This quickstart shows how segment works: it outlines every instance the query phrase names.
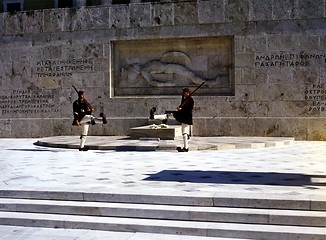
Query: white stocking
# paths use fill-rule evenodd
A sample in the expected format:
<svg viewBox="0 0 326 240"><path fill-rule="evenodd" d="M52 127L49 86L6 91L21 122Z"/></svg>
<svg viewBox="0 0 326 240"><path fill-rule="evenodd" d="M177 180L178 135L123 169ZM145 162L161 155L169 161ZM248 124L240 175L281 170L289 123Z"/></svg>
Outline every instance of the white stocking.
<svg viewBox="0 0 326 240"><path fill-rule="evenodd" d="M81 123L81 127L80 148L84 148L86 142L86 138L88 133L89 127L91 120L90 115L86 115L80 122Z"/></svg>
<svg viewBox="0 0 326 240"><path fill-rule="evenodd" d="M185 149L188 149L189 147L188 142L189 134L190 126L187 124L182 123L181 128L182 126L182 131L184 146Z"/></svg>
<svg viewBox="0 0 326 240"><path fill-rule="evenodd" d="M175 119L173 115L174 114L162 114L160 115L154 115L154 119L161 120L173 119L174 120Z"/></svg>
<svg viewBox="0 0 326 240"><path fill-rule="evenodd" d="M154 115L154 119L161 120L166 120L167 118L167 114L162 114L160 115Z"/></svg>

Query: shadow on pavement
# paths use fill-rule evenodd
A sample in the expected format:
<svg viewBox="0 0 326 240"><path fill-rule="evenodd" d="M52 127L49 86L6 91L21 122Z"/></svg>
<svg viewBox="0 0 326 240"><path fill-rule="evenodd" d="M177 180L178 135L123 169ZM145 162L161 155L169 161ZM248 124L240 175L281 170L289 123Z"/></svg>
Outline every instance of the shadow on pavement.
<svg viewBox="0 0 326 240"><path fill-rule="evenodd" d="M326 186L326 175L308 175L297 173L286 173L264 172L247 172L225 171L198 171L176 170L165 170L151 175L143 180L150 181L163 181L184 182L203 183L226 184L237 184L260 185L292 186L307 186L305 185L314 186ZM312 182L313 178L323 179L322 181L316 182Z"/></svg>
<svg viewBox="0 0 326 240"><path fill-rule="evenodd" d="M20 151L35 152L57 152L60 150L56 150L42 149L7 149L5 150L16 151Z"/></svg>

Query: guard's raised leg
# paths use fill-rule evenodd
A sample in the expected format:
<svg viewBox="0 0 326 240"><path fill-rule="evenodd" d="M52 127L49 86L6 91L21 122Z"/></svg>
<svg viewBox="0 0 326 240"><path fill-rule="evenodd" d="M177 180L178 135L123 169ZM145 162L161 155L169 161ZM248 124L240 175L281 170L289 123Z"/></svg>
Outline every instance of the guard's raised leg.
<svg viewBox="0 0 326 240"><path fill-rule="evenodd" d="M99 116L101 117L90 116L92 117L92 125L99 124L105 124L107 123L106 116L104 113L100 113L100 114Z"/></svg>
<svg viewBox="0 0 326 240"><path fill-rule="evenodd" d="M166 124L169 119L174 119L173 113L175 112L173 111L166 111L165 114L155 114L156 110L156 109L154 106L150 111L150 119L161 120L162 122L162 123Z"/></svg>

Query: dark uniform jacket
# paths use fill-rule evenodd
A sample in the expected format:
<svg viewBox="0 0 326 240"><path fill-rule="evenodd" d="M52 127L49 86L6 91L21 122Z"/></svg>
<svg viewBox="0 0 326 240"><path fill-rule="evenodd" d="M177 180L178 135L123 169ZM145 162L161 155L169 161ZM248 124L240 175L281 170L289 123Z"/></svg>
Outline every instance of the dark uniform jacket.
<svg viewBox="0 0 326 240"><path fill-rule="evenodd" d="M182 98L181 105L186 101L187 101L181 110L173 112L174 117L178 122L190 125L193 125L192 115L192 111L194 106L194 101L191 96L186 98L183 96Z"/></svg>
<svg viewBox="0 0 326 240"><path fill-rule="evenodd" d="M81 121L84 116L87 115L91 114L91 111L88 106L83 100L84 99L79 99L75 101L74 100L73 106L73 110L74 120L76 120Z"/></svg>

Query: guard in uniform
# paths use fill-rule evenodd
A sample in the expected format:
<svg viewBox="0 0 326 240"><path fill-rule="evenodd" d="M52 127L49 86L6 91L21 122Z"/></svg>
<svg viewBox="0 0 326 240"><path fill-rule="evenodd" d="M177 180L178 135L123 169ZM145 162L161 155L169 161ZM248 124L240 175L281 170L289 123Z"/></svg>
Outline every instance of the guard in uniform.
<svg viewBox="0 0 326 240"><path fill-rule="evenodd" d="M85 144L90 124L94 125L97 123L106 124L107 122L106 117L104 113L100 113L100 118L98 118L92 115L92 113L94 110L91 106L86 100L84 96L84 91L78 91L78 98L73 104L73 113L74 119L72 125L77 126L81 126L81 130L80 143L79 151L86 151L89 149Z"/></svg>
<svg viewBox="0 0 326 240"><path fill-rule="evenodd" d="M179 107L178 106L178 111L166 111L165 114L157 115L154 114L156 110L156 108L152 108L150 111L150 119L157 119L162 120L165 124L169 118L173 118L180 122L181 124L183 139L184 146L183 148L179 147L176 149L180 152L187 152L189 151L189 147L188 140L190 139L190 135L191 125L193 125L193 121L192 112L194 105L194 101L190 94L190 92L189 88L184 88L183 90L181 103Z"/></svg>

